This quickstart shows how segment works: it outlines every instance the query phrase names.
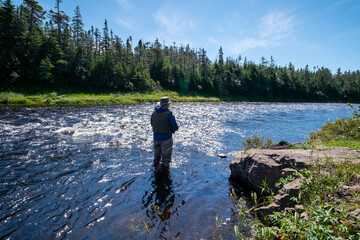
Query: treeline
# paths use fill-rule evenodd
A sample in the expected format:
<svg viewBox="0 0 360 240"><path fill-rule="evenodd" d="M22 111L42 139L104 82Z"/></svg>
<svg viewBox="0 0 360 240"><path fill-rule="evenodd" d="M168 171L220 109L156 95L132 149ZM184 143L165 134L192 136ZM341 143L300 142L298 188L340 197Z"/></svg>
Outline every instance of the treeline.
<svg viewBox="0 0 360 240"><path fill-rule="evenodd" d="M249 97L292 98L330 100L360 101L360 72L341 72L340 68L334 75L328 68L306 68L297 69L290 63L286 66L276 66L272 56L270 60L262 58L259 64L241 57L224 59L221 46L216 61L211 63L204 48L192 49L189 45L185 46L173 44L168 47L157 39L152 43L140 40L135 44L130 36L124 41L109 28L106 19L102 29L92 27L88 30L84 30L84 25L79 7L75 8L74 15L70 17L61 10L61 0L55 0L54 9L46 13L36 0L24 0L20 6L14 6L11 0L6 0L1 3L0 12L0 78L2 90L11 89L91 89L117 91L144 91L162 88L177 91L188 91L224 95L237 95Z"/></svg>

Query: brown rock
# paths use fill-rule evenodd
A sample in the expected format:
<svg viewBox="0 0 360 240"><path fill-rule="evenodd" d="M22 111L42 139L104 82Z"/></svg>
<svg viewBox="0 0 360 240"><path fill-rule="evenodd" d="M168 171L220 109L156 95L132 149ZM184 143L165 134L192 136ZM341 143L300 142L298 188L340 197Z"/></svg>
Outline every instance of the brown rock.
<svg viewBox="0 0 360 240"><path fill-rule="evenodd" d="M230 164L231 174L231 179L236 182L244 183L260 191L265 181L271 191L277 194L278 190L275 186L275 183L278 182L281 177L286 177L303 168L309 166L311 158L309 152L296 150L270 150L254 149L256 150L251 150L236 157Z"/></svg>

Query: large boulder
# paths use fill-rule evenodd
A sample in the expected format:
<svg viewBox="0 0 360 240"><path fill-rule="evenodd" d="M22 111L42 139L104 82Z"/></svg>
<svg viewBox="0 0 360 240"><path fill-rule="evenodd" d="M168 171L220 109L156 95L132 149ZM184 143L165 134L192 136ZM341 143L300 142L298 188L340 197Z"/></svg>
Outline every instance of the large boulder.
<svg viewBox="0 0 360 240"><path fill-rule="evenodd" d="M277 193L279 189L275 188L275 183L279 181L280 178L285 178L293 173L309 166L312 157L309 151L298 149L295 150L291 149L278 150L256 149L241 152L239 156L236 156L230 165L232 181L246 185L260 192L265 185L274 193Z"/></svg>

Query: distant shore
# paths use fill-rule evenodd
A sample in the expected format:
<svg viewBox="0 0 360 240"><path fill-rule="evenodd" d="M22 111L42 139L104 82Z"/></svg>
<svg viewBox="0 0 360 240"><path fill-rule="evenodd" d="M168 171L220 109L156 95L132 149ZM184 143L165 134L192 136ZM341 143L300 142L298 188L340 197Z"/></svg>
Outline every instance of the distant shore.
<svg viewBox="0 0 360 240"><path fill-rule="evenodd" d="M0 92L0 106L16 105L21 106L42 106L65 105L87 105L116 104L134 104L152 102L156 102L163 96L169 96L172 102L178 102L244 102L244 101L251 102L324 102L326 101L321 101L305 99L291 99L269 98L261 97L255 98L251 98L240 96L234 96L230 95L222 96L214 96L205 94L189 93L182 93L171 91L158 90L153 92L131 92L125 93L121 92L117 93L101 93L61 92L52 91L39 93L26 93L10 91L4 91Z"/></svg>
<svg viewBox="0 0 360 240"><path fill-rule="evenodd" d="M179 93L170 91L159 91L148 93L139 93L135 92L129 93L62 93L53 91L47 93L29 94L10 92L0 92L0 106L9 105L38 106L65 105L90 105L113 104L133 104L151 102L157 102L160 98L160 97L165 95L169 96L172 101L179 102L220 102L219 98L208 96L201 96L188 94L186 95L180 95Z"/></svg>

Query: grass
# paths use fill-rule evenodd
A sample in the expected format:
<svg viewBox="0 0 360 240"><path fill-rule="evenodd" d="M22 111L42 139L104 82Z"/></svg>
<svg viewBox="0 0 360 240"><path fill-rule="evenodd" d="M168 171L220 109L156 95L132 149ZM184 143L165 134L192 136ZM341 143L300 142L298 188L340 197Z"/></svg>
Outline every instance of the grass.
<svg viewBox="0 0 360 240"><path fill-rule="evenodd" d="M218 102L222 101L227 102L237 102L241 101L254 102L314 102L310 99L293 99L279 98L257 97L249 97L234 95L215 95L191 92L182 93L166 90L157 90L150 92L110 92L107 90L103 90L91 89L80 91L77 89L60 89L56 91L33 87L26 89L24 88L7 91L0 89L0 105L20 105L29 106L36 105L40 106L55 105L78 105L101 104L129 104L149 102L157 102L161 97L166 95L170 97L173 102Z"/></svg>
<svg viewBox="0 0 360 240"><path fill-rule="evenodd" d="M172 101L177 102L220 102L219 98L204 95L188 94L182 94L171 91L155 91L150 93L107 93L103 94L101 93L96 94L88 93L60 93L56 92L32 94L27 94L11 92L0 92L0 104L7 105L37 105L41 106L54 105L78 105L101 104L129 104L151 102L157 102L161 97L165 95L169 96Z"/></svg>
<svg viewBox="0 0 360 240"><path fill-rule="evenodd" d="M357 150L355 149L360 149L360 140L332 140L324 143L322 144L326 147L345 147L347 148Z"/></svg>
<svg viewBox="0 0 360 240"><path fill-rule="evenodd" d="M348 119L340 119L333 123L328 123L327 125L323 126L321 130L315 133L310 133L309 137L308 142L314 145L320 146L331 147L346 147L352 149L360 149L360 118L355 117Z"/></svg>

